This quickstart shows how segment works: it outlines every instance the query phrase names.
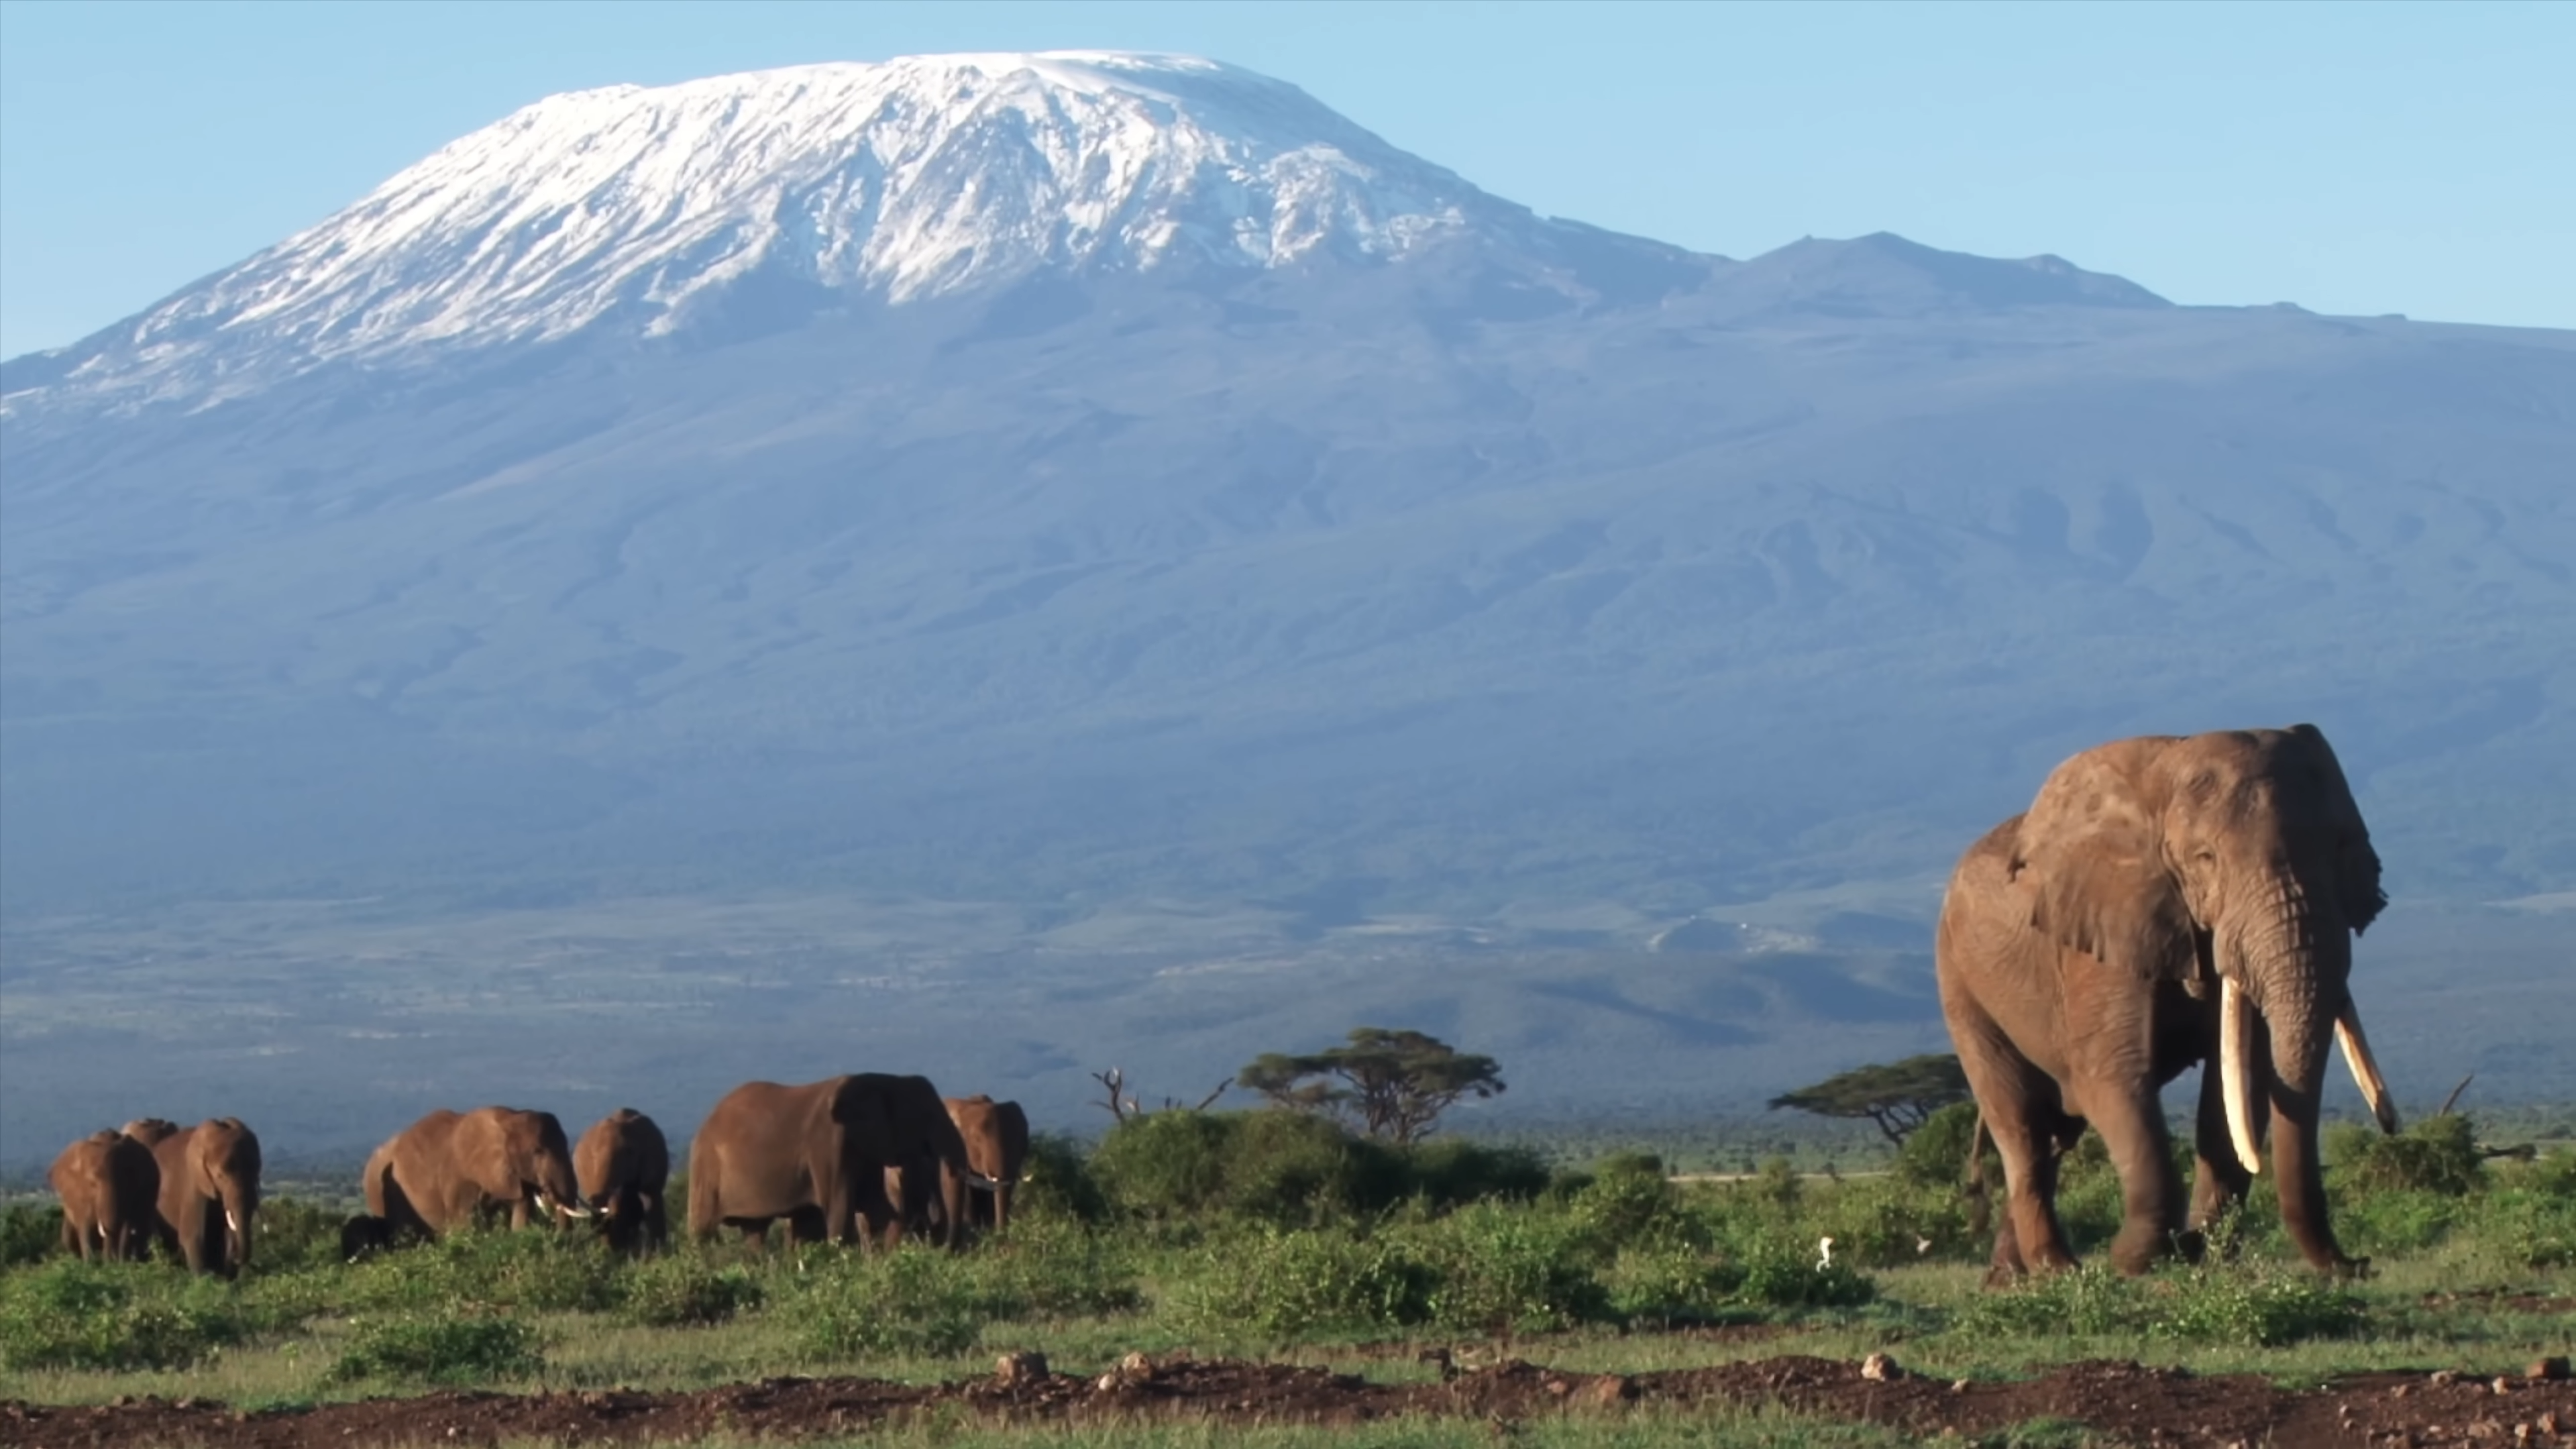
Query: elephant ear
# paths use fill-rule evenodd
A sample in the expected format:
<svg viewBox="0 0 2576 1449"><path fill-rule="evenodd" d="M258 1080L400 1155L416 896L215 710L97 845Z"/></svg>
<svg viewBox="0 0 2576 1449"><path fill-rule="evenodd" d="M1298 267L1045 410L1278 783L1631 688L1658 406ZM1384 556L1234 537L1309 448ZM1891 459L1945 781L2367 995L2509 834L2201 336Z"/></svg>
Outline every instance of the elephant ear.
<svg viewBox="0 0 2576 1449"><path fill-rule="evenodd" d="M2381 883L2381 863L2336 754L2319 729L2311 724L2298 724L2287 732L2303 745L2326 814L2337 833L2337 898L2347 925L2359 936L2378 917L2388 901Z"/></svg>
<svg viewBox="0 0 2576 1449"><path fill-rule="evenodd" d="M2145 750L2159 741L2132 740L2087 751L2057 767L2022 820L2013 856L2013 874L2032 888L2031 926L2064 948L2081 951L2137 977L2188 980L2195 966L2195 922L2164 858L2157 815L2140 786Z"/></svg>

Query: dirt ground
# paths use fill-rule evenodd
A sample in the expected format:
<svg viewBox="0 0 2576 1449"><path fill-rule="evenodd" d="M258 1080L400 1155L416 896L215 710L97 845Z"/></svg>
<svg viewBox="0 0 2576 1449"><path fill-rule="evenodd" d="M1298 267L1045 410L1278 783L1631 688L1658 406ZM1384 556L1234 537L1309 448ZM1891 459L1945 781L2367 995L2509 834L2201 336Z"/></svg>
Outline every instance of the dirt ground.
<svg viewBox="0 0 2576 1449"><path fill-rule="evenodd" d="M864 1379L780 1378L689 1393L565 1392L527 1396L458 1392L244 1413L210 1401L146 1399L90 1408L0 1403L0 1443L48 1449L139 1443L219 1449L342 1449L351 1444L489 1445L505 1437L579 1445L634 1445L723 1434L788 1442L857 1431L931 1409L956 1406L999 1423L1194 1418L1236 1423L1349 1425L1409 1414L1467 1416L1506 1423L1559 1413L1619 1414L1635 1404L1774 1404L1813 1415L1891 1425L1925 1437L1986 1434L2040 1418L2077 1421L2139 1446L2576 1446L2576 1382L2376 1372L2312 1391L2285 1391L2256 1376L2210 1376L2109 1361L2070 1365L2022 1382L1956 1384L1895 1371L1873 1380L1858 1363L1788 1356L1712 1368L1621 1376L1560 1372L1516 1361L1450 1375L1444 1382L1385 1386L1311 1367L1134 1355L1119 1369L1093 1379L1050 1373L1032 1361L981 1380L925 1387Z"/></svg>

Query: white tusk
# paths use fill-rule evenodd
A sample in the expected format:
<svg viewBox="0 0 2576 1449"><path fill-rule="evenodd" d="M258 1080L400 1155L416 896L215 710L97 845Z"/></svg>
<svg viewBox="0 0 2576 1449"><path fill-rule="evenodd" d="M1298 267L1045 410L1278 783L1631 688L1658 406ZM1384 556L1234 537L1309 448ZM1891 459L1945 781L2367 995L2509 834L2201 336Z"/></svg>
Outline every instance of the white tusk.
<svg viewBox="0 0 2576 1449"><path fill-rule="evenodd" d="M225 1217L229 1230L236 1234L240 1234L241 1226L238 1216L228 1208L225 1213Z"/></svg>
<svg viewBox="0 0 2576 1449"><path fill-rule="evenodd" d="M969 1171L965 1177L971 1186L990 1191L997 1191L1006 1184L1002 1180Z"/></svg>
<svg viewBox="0 0 2576 1449"><path fill-rule="evenodd" d="M2397 1110L2363 1032L2354 1006L2348 1000L2336 1022L2336 1036L2348 1065L2384 1134L2395 1136L2400 1126Z"/></svg>
<svg viewBox="0 0 2576 1449"><path fill-rule="evenodd" d="M2222 975L2220 1038L2220 1066L2225 1115L2238 1160L2250 1174L2260 1175L2262 1164L2251 1115L2252 1087L2249 1038L2251 1028L2243 993L2233 977Z"/></svg>

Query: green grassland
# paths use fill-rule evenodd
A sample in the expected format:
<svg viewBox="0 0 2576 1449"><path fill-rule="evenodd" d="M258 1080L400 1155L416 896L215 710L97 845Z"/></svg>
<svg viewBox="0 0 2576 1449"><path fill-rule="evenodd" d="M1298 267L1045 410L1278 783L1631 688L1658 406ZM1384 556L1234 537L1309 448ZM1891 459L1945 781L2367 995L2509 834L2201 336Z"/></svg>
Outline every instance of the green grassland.
<svg viewBox="0 0 2576 1449"><path fill-rule="evenodd" d="M1435 1375L1410 1349L1433 1345L1587 1371L1644 1372L1797 1352L1852 1359L1885 1348L1922 1373L2008 1378L2054 1362L2111 1357L2308 1382L2379 1366L2515 1372L2540 1353L2567 1351L2576 1278L2576 1151L2489 1162L2465 1118L2433 1118L2392 1141L2344 1128L2330 1139L2331 1185L2347 1250L2373 1256L2368 1277L2333 1283L2300 1267L2260 1197L2220 1235L2227 1253L2130 1281L2092 1269L1997 1292L1980 1288L1985 1244L1957 1178L1965 1116L1956 1108L1922 1131L1884 1174L1804 1177L1777 1160L1742 1180L1676 1182L1640 1153L1553 1172L1533 1151L1452 1142L1399 1152L1288 1113L1160 1113L1123 1124L1094 1147L1043 1139L1012 1231L969 1252L747 1249L731 1236L630 1264L581 1234L480 1232L347 1264L337 1261L337 1210L280 1197L265 1209L257 1264L237 1282L189 1278L164 1264L83 1265L52 1253L47 1212L14 1206L0 1232L0 1397L73 1404L149 1393L261 1405L380 1395L431 1386L685 1389L798 1372L944 1381L987 1374L997 1353L1037 1348L1060 1370L1094 1372L1137 1350L1303 1361L1388 1382ZM1532 1442L1891 1443L1878 1432L1752 1412L1545 1430ZM2067 1169L2061 1207L2081 1247L2116 1228L2118 1185L2096 1152L2080 1147ZM941 1442L1086 1442L1080 1429L1003 1431L962 1423L902 1430ZM1477 1425L1402 1422L1332 1443L1484 1443ZM1213 1443L1186 1425L1119 1443ZM1322 1443L1321 1434L1279 1430L1258 1443Z"/></svg>

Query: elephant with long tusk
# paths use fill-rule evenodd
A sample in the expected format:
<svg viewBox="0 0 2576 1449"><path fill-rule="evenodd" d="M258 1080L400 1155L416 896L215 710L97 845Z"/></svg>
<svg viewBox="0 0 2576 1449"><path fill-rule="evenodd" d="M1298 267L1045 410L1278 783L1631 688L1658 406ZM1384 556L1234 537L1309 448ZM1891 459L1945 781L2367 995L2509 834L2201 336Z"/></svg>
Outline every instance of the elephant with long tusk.
<svg viewBox="0 0 2576 1449"><path fill-rule="evenodd" d="M2008 1198L1994 1247L1994 1277L2073 1263L2054 1209L2056 1159L2089 1126L2100 1132L2123 1182L2124 1224L2110 1251L2116 1267L2133 1274L2244 1194L2264 1167L2267 1129L2283 1222L2306 1258L2319 1269L2352 1269L2331 1231L2316 1144L2329 1041L2336 1043L2381 1129L2394 1133L2398 1117L2350 995L2351 942L2383 909L2379 862L2334 751L2314 726L2124 740L2078 754L2053 770L2029 810L1989 831L1958 863L1945 897L1935 949L1944 1016L2005 1171ZM2196 1129L2197 1166L2189 1213L2171 1160L2159 1089L2196 1063L2204 1063Z"/></svg>

